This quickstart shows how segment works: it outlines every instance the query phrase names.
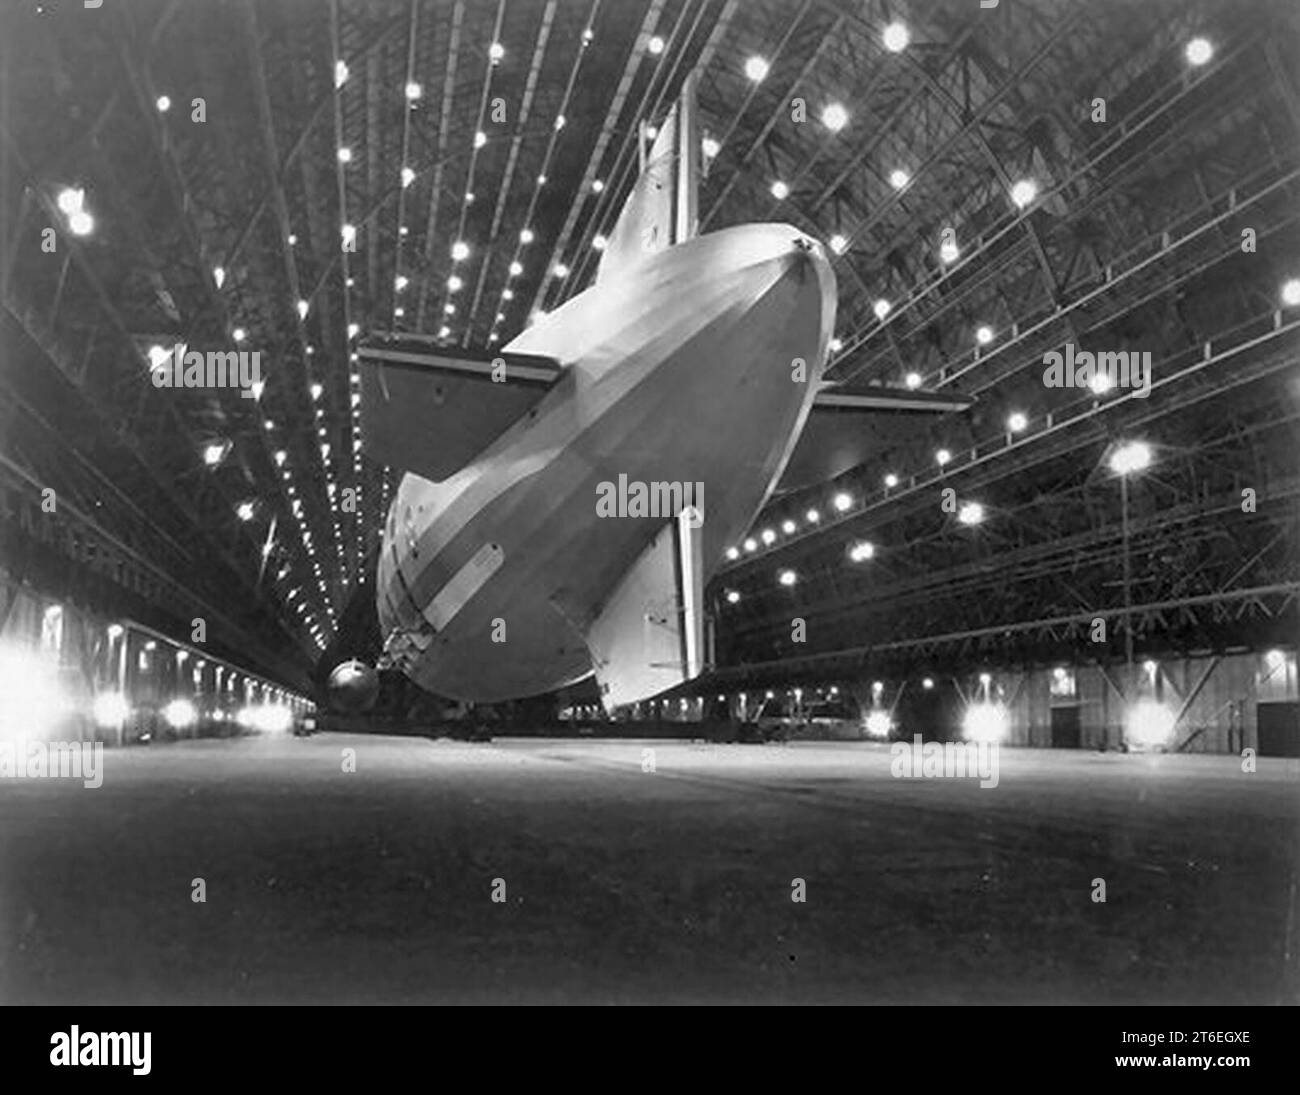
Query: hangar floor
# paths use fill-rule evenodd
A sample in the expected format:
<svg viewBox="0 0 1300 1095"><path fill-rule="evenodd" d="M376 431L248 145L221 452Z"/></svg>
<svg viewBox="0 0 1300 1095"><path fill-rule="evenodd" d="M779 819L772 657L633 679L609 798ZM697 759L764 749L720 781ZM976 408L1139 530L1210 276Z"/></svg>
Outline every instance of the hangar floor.
<svg viewBox="0 0 1300 1095"><path fill-rule="evenodd" d="M4 1002L828 1001L905 1002L1297 1002L1298 761L1264 760L1254 775L1227 756L1148 757L1004 749L997 789L966 779L892 779L885 747L847 744L760 746L643 742L504 740L476 746L417 738L321 737L199 742L107 753L103 787L89 792L72 780L0 780L0 999ZM341 750L356 749L356 773L342 772ZM507 901L491 902L492 879L505 879ZM806 880L806 903L791 901L793 878ZM191 901L193 878L206 882L206 903ZM643 747L654 748L655 773L642 772ZM1096 877L1108 886L1104 905L1090 898Z"/></svg>

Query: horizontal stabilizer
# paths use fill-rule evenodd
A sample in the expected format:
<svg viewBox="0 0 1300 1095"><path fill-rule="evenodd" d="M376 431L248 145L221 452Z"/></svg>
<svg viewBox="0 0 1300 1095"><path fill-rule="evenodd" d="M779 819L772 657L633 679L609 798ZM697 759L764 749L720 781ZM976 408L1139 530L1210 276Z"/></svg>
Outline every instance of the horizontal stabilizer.
<svg viewBox="0 0 1300 1095"><path fill-rule="evenodd" d="M588 630L587 643L593 659L602 701L608 710L651 697L697 676L702 671L704 650L702 530L692 527L694 511L688 510L664 526L620 582Z"/></svg>
<svg viewBox="0 0 1300 1095"><path fill-rule="evenodd" d="M967 409L974 401L971 397L954 393L871 386L851 390L828 385L816 394L812 410L777 487L779 493L827 482L868 460L873 455L909 439L916 431L916 414L953 412Z"/></svg>
<svg viewBox="0 0 1300 1095"><path fill-rule="evenodd" d="M448 348L426 335L375 335L357 348L362 367L362 420L369 453L379 461L439 482L463 468L547 394L564 369L552 358L506 351L490 354Z"/></svg>

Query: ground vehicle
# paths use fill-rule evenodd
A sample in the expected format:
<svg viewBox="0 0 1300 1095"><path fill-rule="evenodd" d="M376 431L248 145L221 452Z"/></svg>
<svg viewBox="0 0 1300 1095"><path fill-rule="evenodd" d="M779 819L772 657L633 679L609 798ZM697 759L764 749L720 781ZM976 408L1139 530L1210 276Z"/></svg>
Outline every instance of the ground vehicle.
<svg viewBox="0 0 1300 1095"><path fill-rule="evenodd" d="M863 717L856 702L851 697L832 697L828 699L801 702L789 697L774 697L765 701L751 721L762 740L818 739L823 740L857 740L867 736Z"/></svg>

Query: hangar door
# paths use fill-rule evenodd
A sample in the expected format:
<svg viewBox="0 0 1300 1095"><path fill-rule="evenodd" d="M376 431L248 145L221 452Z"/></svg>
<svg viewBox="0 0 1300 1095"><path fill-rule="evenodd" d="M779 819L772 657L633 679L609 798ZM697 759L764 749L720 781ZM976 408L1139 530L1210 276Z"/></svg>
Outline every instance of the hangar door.
<svg viewBox="0 0 1300 1095"><path fill-rule="evenodd" d="M1259 752L1260 756L1277 756L1300 757L1300 702L1269 702L1257 704L1257 717Z"/></svg>
<svg viewBox="0 0 1300 1095"><path fill-rule="evenodd" d="M1057 706L1051 708L1051 744L1053 748L1079 748L1081 744L1080 717L1080 707L1075 706Z"/></svg>

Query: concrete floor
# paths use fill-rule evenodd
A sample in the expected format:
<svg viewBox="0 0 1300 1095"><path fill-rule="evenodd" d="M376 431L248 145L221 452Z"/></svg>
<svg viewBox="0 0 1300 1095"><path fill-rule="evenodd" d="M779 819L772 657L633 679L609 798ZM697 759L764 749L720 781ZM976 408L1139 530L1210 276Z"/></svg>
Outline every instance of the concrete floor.
<svg viewBox="0 0 1300 1095"><path fill-rule="evenodd" d="M1298 1002L1299 762L1266 760L1250 775L1233 758L1003 750L998 788L982 790L974 780L891 778L886 748L867 744L695 745L690 743L504 740L481 746L412 738L322 736L160 745L106 753L104 786L88 791L72 780L0 780L0 1002L25 1002L816 1001L911 1002ZM793 878L806 880L807 902L791 902ZM192 879L205 879L207 902L191 901ZM342 772L342 750L356 749L356 772ZM493 878L505 879L507 901L491 901ZM642 747L653 747L656 772L642 772ZM1106 903L1090 899L1096 877L1106 879Z"/></svg>

